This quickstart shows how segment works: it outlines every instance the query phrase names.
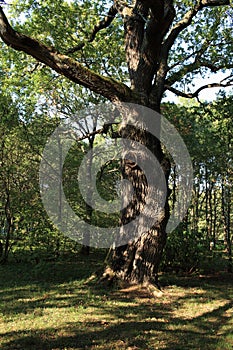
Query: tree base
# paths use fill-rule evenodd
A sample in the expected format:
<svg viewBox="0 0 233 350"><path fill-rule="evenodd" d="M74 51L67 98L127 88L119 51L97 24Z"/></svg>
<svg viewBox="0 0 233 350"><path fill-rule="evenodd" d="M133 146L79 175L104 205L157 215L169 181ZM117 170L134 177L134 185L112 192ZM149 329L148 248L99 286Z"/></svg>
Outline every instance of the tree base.
<svg viewBox="0 0 233 350"><path fill-rule="evenodd" d="M137 289L138 291L142 291L147 292L150 296L157 297L161 297L163 294L162 288L158 280L159 279L154 280L151 282L137 283L122 279L121 277L108 266L109 267L106 267L102 275L99 280L99 284L100 283L106 284L106 286L111 286L113 285L123 292L124 291Z"/></svg>

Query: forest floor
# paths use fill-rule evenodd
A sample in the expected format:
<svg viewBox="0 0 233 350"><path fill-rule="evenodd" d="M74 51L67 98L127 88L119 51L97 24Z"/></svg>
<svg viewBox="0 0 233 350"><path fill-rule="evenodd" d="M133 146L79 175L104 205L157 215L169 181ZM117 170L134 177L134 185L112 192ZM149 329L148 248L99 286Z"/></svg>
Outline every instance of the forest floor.
<svg viewBox="0 0 233 350"><path fill-rule="evenodd" d="M36 265L31 263L9 263L0 267L0 350L51 350L98 349L102 350L119 349L124 350L149 349L185 350L209 349L224 350L233 349L233 276L223 272L211 275L178 276L166 274L161 274L162 292L158 291L155 295L150 294L147 289L136 286L108 287L88 278L96 269L101 262L94 255L69 261L43 262Z"/></svg>

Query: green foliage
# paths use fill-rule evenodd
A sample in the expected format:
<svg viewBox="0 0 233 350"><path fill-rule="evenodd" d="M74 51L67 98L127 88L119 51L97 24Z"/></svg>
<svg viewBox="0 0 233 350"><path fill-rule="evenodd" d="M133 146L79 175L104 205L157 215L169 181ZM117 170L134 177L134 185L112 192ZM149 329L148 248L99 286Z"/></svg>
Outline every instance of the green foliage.
<svg viewBox="0 0 233 350"><path fill-rule="evenodd" d="M107 13L109 5L107 1L96 2L88 1L67 1L63 0L55 1L25 1L15 0L11 9L11 14L17 28L27 34L36 38L50 46L54 46L60 52L65 53L69 49L89 39L94 27ZM118 19L109 27L98 35L98 40L85 46L83 50L75 52L74 56L77 60L93 70L105 75L121 79L125 79L125 65L122 63L124 55L124 42L122 29ZM111 50L108 49L111 45Z"/></svg>
<svg viewBox="0 0 233 350"><path fill-rule="evenodd" d="M41 201L39 189L39 171L40 153L43 148L47 138L56 125L57 119L52 120L41 116L37 119L31 122L24 123L19 114L16 105L9 97L2 94L0 106L0 134L1 138L0 149L0 204L0 222L1 226L0 239L6 248L16 255L16 259L21 259L24 254L30 252L32 256L41 254L53 255L59 254L59 252L67 241L49 222Z"/></svg>
<svg viewBox="0 0 233 350"><path fill-rule="evenodd" d="M169 234L166 245L163 258L162 265L162 270L168 271L172 271L181 272L181 271L188 272L192 272L199 268L204 255L205 255L209 248L204 238L200 233L193 231L187 231L184 224L180 224L178 228Z"/></svg>
<svg viewBox="0 0 233 350"><path fill-rule="evenodd" d="M230 209L232 205L233 164L232 155L232 133L233 129L232 118L232 96L222 96L211 104L204 104L201 106L195 103L184 104L180 105L168 104L164 106L163 114L172 121L183 138L186 144L193 161L194 171L194 179L193 198L185 222L177 229L168 236L168 241L165 250L164 260L162 265L164 269L169 268L176 270L184 270L189 271L190 269L201 268L211 271L210 266L221 269L226 269L226 265L219 264L218 256L211 254L210 247L210 241L215 245L214 249L221 255L224 249L216 244L220 240L225 240L225 251L230 249L232 233L230 225L233 217ZM175 192L173 187L173 193L170 204L172 208L172 198L175 198ZM172 172L172 181L176 181ZM226 246L227 239L228 241L228 249Z"/></svg>
<svg viewBox="0 0 233 350"><path fill-rule="evenodd" d="M199 78L208 77L219 69L221 71L226 71L227 67L232 68L232 62L229 52L232 52L232 12L232 8L227 9L224 7L203 8L203 10L192 20L192 24L185 30L181 32L170 52L169 59L169 66L173 68L169 72L168 79L172 78L176 84L177 87L181 87L187 85L189 89L192 84L194 77ZM181 19L187 11L187 8L193 7L193 1L177 1L177 21Z"/></svg>
<svg viewBox="0 0 233 350"><path fill-rule="evenodd" d="M81 142L74 145L70 150L66 158L63 169L63 180L64 192L69 203L78 216L85 220L88 220L88 215L87 206L80 192L78 178L78 170L82 161L86 154L90 151L90 147L87 142ZM119 180L120 173L119 172L119 163L113 161L101 168L97 175L96 185L99 195L107 202L114 200L117 195L115 187L116 180ZM95 210L92 210L92 214L90 223L94 226L105 227L110 227L118 224L119 218L119 214L109 214ZM102 137L95 140L99 145L105 141Z"/></svg>

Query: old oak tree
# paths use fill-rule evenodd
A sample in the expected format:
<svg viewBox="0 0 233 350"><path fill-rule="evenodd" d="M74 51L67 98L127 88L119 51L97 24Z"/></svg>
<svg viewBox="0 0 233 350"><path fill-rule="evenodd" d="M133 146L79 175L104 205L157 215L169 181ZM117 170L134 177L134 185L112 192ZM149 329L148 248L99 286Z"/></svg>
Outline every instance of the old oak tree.
<svg viewBox="0 0 233 350"><path fill-rule="evenodd" d="M100 20L93 25L92 31L85 33L86 38L74 43L72 47L50 46L34 38L33 31L29 35L25 35L22 30L16 31L9 22L2 8L0 6L0 34L4 43L13 49L21 51L29 55L71 81L84 87L112 102L116 103L127 102L145 106L160 113L162 98L167 90L180 96L191 98L197 97L202 90L208 87L227 86L231 84L230 76L219 83L215 82L192 91L183 91L184 82L191 82L195 74L221 71L233 67L226 53L232 43L227 25L230 14L229 0L204 0L188 1L158 0L142 0L130 1L114 0L101 3L94 2L99 10ZM145 232L137 239L123 246L117 248L112 252L111 267L114 274L125 280L137 282L155 282L163 249L166 242L166 227L169 217L168 197L163 212L160 218L149 231ZM125 54L124 60L127 64L128 84L99 71L90 68L85 60L79 60L79 54L94 41L98 42L100 32L103 36L106 30L113 30L110 38L105 37L111 51L111 41L116 40L121 34L124 39ZM126 159L122 165L123 176L132 182L136 193L133 200L124 211L121 219L123 224L128 222L139 213L144 204L147 189L147 183L142 170ZM167 178L169 174L169 164L163 152L160 142L148 133L133 127L129 128L122 126L120 130L123 136L138 141L152 151L158 160ZM80 8L85 8L85 1L73 1L68 4L73 9L70 14L78 24L83 25L79 21ZM43 2L27 3L30 11L39 11L43 8ZM59 0L57 8L61 5L68 2ZM51 11L55 11L49 1L44 6L51 6ZM67 42L70 42L70 32L67 36ZM63 36L67 35L63 28ZM76 7L78 15L74 13Z"/></svg>

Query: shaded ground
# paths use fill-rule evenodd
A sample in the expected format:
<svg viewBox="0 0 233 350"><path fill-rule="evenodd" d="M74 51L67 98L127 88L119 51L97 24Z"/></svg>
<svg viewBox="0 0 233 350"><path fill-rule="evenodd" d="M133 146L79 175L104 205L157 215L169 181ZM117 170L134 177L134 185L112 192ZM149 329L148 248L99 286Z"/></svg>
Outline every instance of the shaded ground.
<svg viewBox="0 0 233 350"><path fill-rule="evenodd" d="M177 277L166 275L162 275L163 292L153 296L146 290L135 286L120 289L108 288L102 285L96 285L94 281L86 283L88 275L99 265L94 256L73 262L42 263L38 265L22 264L10 264L0 267L0 349L5 350L12 350L17 349L28 350L36 349L40 350L107 349L147 349L170 349L217 349L222 350L233 349L233 280L232 275L222 273L210 276Z"/></svg>

